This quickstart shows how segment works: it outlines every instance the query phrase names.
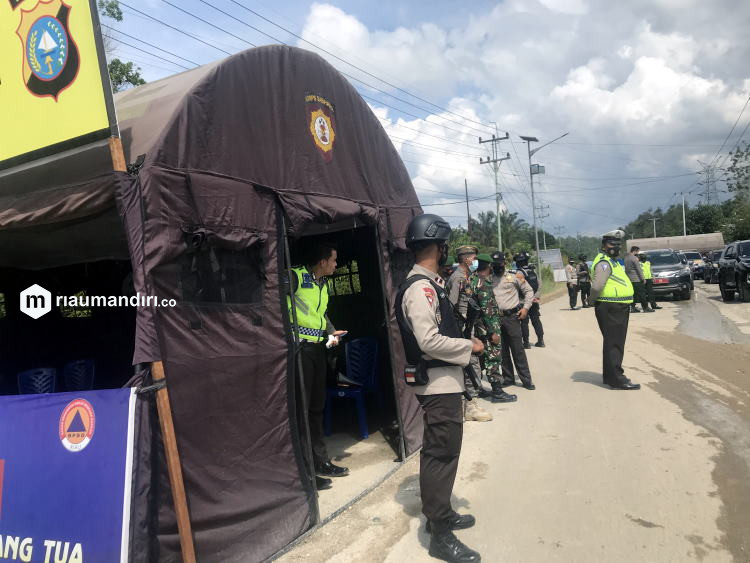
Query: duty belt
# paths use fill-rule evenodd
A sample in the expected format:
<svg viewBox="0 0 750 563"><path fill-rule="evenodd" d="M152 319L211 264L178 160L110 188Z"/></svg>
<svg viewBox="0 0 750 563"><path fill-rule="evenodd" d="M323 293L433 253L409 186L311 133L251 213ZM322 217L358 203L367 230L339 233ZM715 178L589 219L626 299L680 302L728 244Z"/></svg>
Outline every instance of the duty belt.
<svg viewBox="0 0 750 563"><path fill-rule="evenodd" d="M501 310L500 312L500 316L510 316L519 311L522 307L520 304L515 307L511 309Z"/></svg>

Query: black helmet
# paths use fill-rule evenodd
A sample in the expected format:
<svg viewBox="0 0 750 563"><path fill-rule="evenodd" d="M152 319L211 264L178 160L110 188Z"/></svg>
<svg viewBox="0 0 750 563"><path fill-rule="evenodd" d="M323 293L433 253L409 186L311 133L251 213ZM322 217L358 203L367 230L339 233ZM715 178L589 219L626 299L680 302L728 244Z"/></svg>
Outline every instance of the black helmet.
<svg viewBox="0 0 750 563"><path fill-rule="evenodd" d="M528 252L524 251L520 251L520 252L515 255L514 255L513 259L519 266L522 265L526 265L528 262L530 257L529 256Z"/></svg>
<svg viewBox="0 0 750 563"><path fill-rule="evenodd" d="M585 256L587 255L581 254L577 257L582 261L586 261L587 257Z"/></svg>
<svg viewBox="0 0 750 563"><path fill-rule="evenodd" d="M406 243L407 247L419 242L434 242L441 243L447 241L450 235L451 231L450 225L439 216L432 214L424 214L413 217L408 227L406 237Z"/></svg>
<svg viewBox="0 0 750 563"><path fill-rule="evenodd" d="M505 262L506 260L504 253L500 251L496 251L491 254L492 262L496 264Z"/></svg>

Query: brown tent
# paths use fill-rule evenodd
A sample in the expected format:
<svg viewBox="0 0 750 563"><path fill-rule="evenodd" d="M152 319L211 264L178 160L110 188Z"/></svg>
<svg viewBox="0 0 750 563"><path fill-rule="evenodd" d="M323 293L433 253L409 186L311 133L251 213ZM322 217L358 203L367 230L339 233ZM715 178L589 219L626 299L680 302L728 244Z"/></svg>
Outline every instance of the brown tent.
<svg viewBox="0 0 750 563"><path fill-rule="evenodd" d="M200 561L247 561L267 558L318 522L311 477L303 453L307 437L297 430L293 337L286 306L288 250L307 237L353 232L352 252L371 245L371 261L358 253L362 284L379 290L368 298L377 305L385 353L400 429L398 449L402 459L420 448L422 428L418 405L397 375L403 366L403 352L392 309L395 290L412 263L403 243L407 223L421 209L406 170L377 118L356 91L333 67L313 53L290 47L272 46L253 50L116 95L116 107L130 174L111 172L106 147L78 150L0 176L0 268L38 269L109 259L130 258L135 291L177 301L177 306L138 309L133 364L164 361L196 545ZM133 557L158 554L159 560L176 560L179 544L168 498L152 470L159 462L150 444L154 426L143 416L137 460ZM135 545L152 531L158 544Z"/></svg>

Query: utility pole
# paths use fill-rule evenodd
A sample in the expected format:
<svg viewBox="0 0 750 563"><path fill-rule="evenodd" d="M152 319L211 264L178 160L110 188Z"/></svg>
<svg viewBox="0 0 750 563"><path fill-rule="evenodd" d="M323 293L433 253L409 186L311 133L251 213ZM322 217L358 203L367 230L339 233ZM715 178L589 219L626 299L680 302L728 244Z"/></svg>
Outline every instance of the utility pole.
<svg viewBox="0 0 750 563"><path fill-rule="evenodd" d="M502 243L501 222L500 203L502 198L499 186L498 176L501 162L510 159L510 154L506 152L504 157L500 157L498 147L500 141L509 139L509 134L506 132L504 137L499 137L498 134L493 134L491 139L485 139L479 138L479 144L491 143L492 156L485 159L480 158L480 164L491 164L494 174L494 180L496 195L496 214L498 237L498 251L503 251Z"/></svg>
<svg viewBox="0 0 750 563"><path fill-rule="evenodd" d="M536 216L540 219L540 224L543 236L543 246L545 251L547 250L546 241L546 233L544 229L544 219L549 217L549 213L543 213L549 209L549 205L539 205L537 208L538 215Z"/></svg>
<svg viewBox="0 0 750 563"><path fill-rule="evenodd" d="M558 239L558 243L561 236L564 231L564 226L561 225L557 225L552 228L555 232L556 238Z"/></svg>
<svg viewBox="0 0 750 563"><path fill-rule="evenodd" d="M653 221L653 237L656 238L656 221L661 220L658 218L652 218L649 220Z"/></svg>
<svg viewBox="0 0 750 563"><path fill-rule="evenodd" d="M686 224L685 193L683 192L678 192L681 194L682 198L682 209L683 231L683 236L686 236Z"/></svg>
<svg viewBox="0 0 750 563"><path fill-rule="evenodd" d="M715 165L702 163L699 159L698 163L703 167L700 174L704 176L704 181L697 183L705 187L705 190L701 195L705 196L704 203L709 206L714 198L718 204L718 195L716 189L715 171L718 169Z"/></svg>
<svg viewBox="0 0 750 563"><path fill-rule="evenodd" d="M467 232L470 236L471 232L471 220L470 215L469 208L468 189L467 180L465 177L465 193L466 199L467 221Z"/></svg>
<svg viewBox="0 0 750 563"><path fill-rule="evenodd" d="M580 238L580 232L577 232L576 235L577 243L578 253L580 256L581 251Z"/></svg>
<svg viewBox="0 0 750 563"><path fill-rule="evenodd" d="M536 137L526 136L520 136L521 139L527 143L528 158L529 164L529 170L530 186L532 202L533 224L535 239L537 270L541 272L541 263L539 253L539 246L538 233L536 223L536 209L534 187L533 179L535 174L543 174L545 171L544 166L538 164L532 165L531 158L534 154L543 148L568 135L567 131L566 133L532 150L530 147L530 142L540 142Z"/></svg>

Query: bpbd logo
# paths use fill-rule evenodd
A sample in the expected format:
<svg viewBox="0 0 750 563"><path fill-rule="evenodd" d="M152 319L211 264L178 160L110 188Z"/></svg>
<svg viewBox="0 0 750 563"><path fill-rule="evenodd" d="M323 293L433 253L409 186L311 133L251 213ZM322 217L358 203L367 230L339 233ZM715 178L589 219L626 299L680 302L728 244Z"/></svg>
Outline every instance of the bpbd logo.
<svg viewBox="0 0 750 563"><path fill-rule="evenodd" d="M85 448L91 441L94 435L95 423L95 414L92 405L87 401L83 399L76 399L68 404L63 410L59 422L59 437L63 446L69 451L74 452L79 452Z"/></svg>

